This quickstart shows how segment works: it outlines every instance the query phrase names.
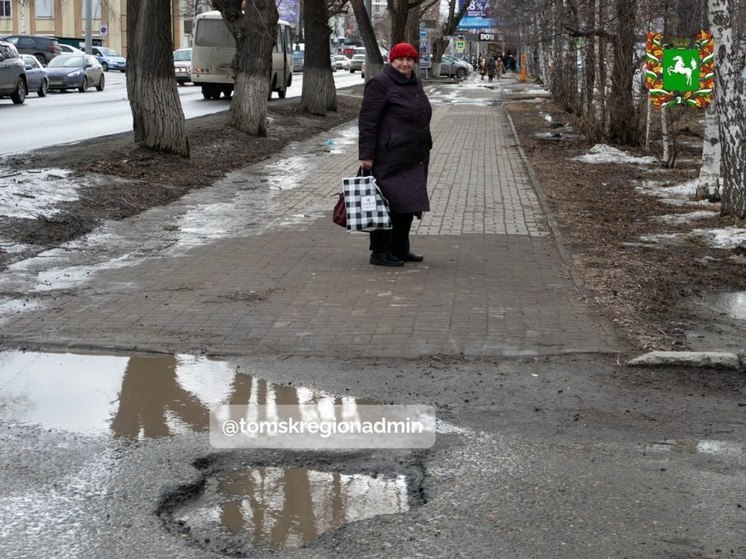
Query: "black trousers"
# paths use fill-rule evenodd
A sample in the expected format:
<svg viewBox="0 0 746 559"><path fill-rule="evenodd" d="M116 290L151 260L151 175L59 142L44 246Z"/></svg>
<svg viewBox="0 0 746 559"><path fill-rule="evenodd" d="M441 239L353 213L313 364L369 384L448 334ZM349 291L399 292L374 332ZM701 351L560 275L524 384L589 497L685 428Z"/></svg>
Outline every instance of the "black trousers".
<svg viewBox="0 0 746 559"><path fill-rule="evenodd" d="M411 213L391 213L392 229L388 230L375 230L370 233L370 250L376 253L390 253L396 255L402 255L410 252L409 234L414 215Z"/></svg>

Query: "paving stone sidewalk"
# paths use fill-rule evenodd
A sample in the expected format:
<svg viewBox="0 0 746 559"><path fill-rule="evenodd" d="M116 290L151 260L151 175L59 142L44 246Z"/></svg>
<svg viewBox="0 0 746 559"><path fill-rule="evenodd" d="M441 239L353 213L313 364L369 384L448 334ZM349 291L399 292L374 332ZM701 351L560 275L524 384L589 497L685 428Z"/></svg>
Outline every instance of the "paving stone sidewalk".
<svg viewBox="0 0 746 559"><path fill-rule="evenodd" d="M572 280L507 117L498 103L485 103L485 97L500 99L500 88L460 92L447 84L432 90L434 140L430 175L431 211L413 228L412 249L425 254L425 261L396 269L368 265L367 234L349 234L331 222L331 209L342 178L355 173L357 160L355 123L289 149L272 160L229 175L214 186L126 221L108 224L88 238L14 266L0 278L1 290L30 296L28 310L4 318L4 344L177 351L228 354L273 353L339 356L417 357L426 354L463 354L471 356L520 356L617 350L611 328L596 314Z"/></svg>

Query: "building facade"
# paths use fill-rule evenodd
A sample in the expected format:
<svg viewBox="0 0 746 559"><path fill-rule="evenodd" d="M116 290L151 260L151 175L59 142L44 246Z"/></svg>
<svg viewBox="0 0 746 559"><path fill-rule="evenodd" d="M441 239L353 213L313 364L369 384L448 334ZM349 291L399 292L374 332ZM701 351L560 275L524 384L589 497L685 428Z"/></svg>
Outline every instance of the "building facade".
<svg viewBox="0 0 746 559"><path fill-rule="evenodd" d="M0 0L0 37L10 35L20 34L53 36L77 47L76 41L84 45L85 37L85 0ZM91 29L94 42L109 47L126 57L127 53L126 32L126 0L91 0L93 17ZM175 50L187 45L180 2L176 0L171 0L172 16L172 29Z"/></svg>

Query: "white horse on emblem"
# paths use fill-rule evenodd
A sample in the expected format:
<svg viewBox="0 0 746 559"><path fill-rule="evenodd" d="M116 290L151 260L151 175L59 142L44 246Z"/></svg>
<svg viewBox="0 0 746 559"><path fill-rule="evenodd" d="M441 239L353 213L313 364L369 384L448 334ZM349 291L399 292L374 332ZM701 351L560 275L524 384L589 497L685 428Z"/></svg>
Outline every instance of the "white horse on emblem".
<svg viewBox="0 0 746 559"><path fill-rule="evenodd" d="M674 67L670 67L666 70L669 76L672 72L686 76L686 85L689 86L691 85L692 77L692 73L697 67L697 62L693 57L691 60L690 67L685 66L682 56L677 55L672 58L675 62Z"/></svg>

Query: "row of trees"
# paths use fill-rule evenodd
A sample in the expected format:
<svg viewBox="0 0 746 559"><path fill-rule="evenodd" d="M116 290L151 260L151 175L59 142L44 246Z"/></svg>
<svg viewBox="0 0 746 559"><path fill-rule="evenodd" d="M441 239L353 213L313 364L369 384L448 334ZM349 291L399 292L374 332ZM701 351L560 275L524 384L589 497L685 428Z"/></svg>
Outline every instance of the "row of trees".
<svg viewBox="0 0 746 559"><path fill-rule="evenodd" d="M526 57L530 75L538 77L551 92L555 102L572 115L580 130L591 139L626 145L650 144L651 120L657 120L662 131L663 165L675 165L676 151L672 125L683 112L697 109L677 107L666 110L651 110L644 79L645 37L648 31L662 32L666 38L692 38L701 30L709 30L715 38L715 100L708 110L703 150L702 193L717 196L719 176L722 190L722 214L744 218L746 214L746 118L744 102L744 80L746 74L746 6L744 0L579 0L507 0L503 14L510 14L505 26L518 30L521 48Z"/></svg>
<svg viewBox="0 0 746 559"><path fill-rule="evenodd" d="M702 177L722 175L723 213L746 218L746 120L744 94L746 71L746 0L494 0L501 27L514 35L530 74L546 84L558 104L574 116L583 133L591 139L626 145L642 144L652 118L662 118L661 129L666 129L666 119L675 118L675 111L651 111L644 85L645 33L660 30L666 37L692 37L701 29L710 29L715 38L715 102L708 121L713 125L707 134L708 171ZM171 77L170 36L153 31L169 29L169 3L148 0L128 0L128 32L129 56L128 91L134 117L135 141L144 146L188 156L188 147L175 83ZM232 124L251 135L266 135L268 76L278 14L274 0L212 0L236 39L235 84L230 116ZM369 56L368 76L377 74L383 65L376 35L362 0L304 0L304 32L306 43L302 105L307 112L320 115L336 110L336 92L329 63L330 16L351 6ZM391 43L407 40L417 45L421 16L438 0L388 0ZM433 42L434 66L439 62L469 3L447 0L448 9ZM146 51L137 48L143 36L163 38L155 45L151 42ZM673 164L675 153L664 163Z"/></svg>

